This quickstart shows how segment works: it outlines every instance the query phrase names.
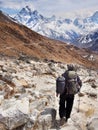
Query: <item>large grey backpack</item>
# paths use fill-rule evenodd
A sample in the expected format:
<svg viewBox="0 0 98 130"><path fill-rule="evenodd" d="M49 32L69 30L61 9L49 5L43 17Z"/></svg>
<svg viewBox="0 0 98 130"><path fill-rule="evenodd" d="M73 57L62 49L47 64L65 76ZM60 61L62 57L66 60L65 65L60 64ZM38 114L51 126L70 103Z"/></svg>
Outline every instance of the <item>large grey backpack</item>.
<svg viewBox="0 0 98 130"><path fill-rule="evenodd" d="M61 76L57 78L56 81L56 92L59 94L63 94L65 91L65 78L62 76Z"/></svg>
<svg viewBox="0 0 98 130"><path fill-rule="evenodd" d="M77 73L74 71L68 71L67 73L66 80L66 84L67 94L70 94L68 95L73 94L74 94L78 93L79 87L77 79Z"/></svg>

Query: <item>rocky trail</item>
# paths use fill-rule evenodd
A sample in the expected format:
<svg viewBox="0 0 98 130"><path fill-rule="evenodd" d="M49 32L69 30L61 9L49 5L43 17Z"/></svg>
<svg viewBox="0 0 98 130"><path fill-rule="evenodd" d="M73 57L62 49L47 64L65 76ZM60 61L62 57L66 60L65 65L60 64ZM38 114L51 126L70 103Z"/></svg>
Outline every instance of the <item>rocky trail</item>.
<svg viewBox="0 0 98 130"><path fill-rule="evenodd" d="M55 82L58 75L62 74L66 69L66 64L53 62L54 61L45 61L25 59L24 60L7 58L8 57L1 57L0 60L0 130L98 130L98 73L97 71L88 69L82 66L76 65L78 69L77 68L77 73L78 73L83 83L80 94L75 96L74 104L70 119L68 121L64 126L59 126L59 116L58 112L59 106L59 97L56 97L55 88L56 90Z"/></svg>

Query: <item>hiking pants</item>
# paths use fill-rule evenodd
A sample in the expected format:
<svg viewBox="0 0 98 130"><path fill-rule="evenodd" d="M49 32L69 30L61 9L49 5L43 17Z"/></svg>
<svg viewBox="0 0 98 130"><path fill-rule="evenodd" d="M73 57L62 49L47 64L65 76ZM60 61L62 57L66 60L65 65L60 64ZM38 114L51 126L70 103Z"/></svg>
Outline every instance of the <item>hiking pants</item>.
<svg viewBox="0 0 98 130"><path fill-rule="evenodd" d="M61 95L60 96L59 108L59 112L60 118L65 117L66 117L66 119L70 118L70 115L72 110L74 98L74 95L66 95L65 93Z"/></svg>

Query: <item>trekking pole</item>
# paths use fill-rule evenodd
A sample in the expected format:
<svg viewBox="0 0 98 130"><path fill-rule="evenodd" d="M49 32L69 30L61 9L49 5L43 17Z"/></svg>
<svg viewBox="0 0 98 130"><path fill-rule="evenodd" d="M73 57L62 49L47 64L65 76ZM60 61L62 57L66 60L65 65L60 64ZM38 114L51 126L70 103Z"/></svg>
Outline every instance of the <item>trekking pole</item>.
<svg viewBox="0 0 98 130"><path fill-rule="evenodd" d="M79 112L80 101L80 97L79 95L78 103L78 107L77 112Z"/></svg>

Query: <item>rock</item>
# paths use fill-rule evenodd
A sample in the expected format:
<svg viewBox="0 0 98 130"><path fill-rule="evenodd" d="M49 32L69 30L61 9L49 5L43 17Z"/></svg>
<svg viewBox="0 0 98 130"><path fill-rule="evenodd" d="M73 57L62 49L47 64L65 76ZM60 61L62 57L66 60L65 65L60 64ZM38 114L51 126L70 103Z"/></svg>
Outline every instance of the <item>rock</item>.
<svg viewBox="0 0 98 130"><path fill-rule="evenodd" d="M3 66L2 69L3 72L7 72L8 71L7 67Z"/></svg>
<svg viewBox="0 0 98 130"><path fill-rule="evenodd" d="M19 93L23 94L26 93L26 89L22 86L19 86L15 87L14 91L15 89L15 93Z"/></svg>
<svg viewBox="0 0 98 130"><path fill-rule="evenodd" d="M14 77L13 82L16 84L14 85L21 87L19 86L23 86L25 88L29 88L29 86L26 80L25 79L21 79L19 80L15 78Z"/></svg>
<svg viewBox="0 0 98 130"><path fill-rule="evenodd" d="M19 98L21 95L21 93L17 93L13 96L16 98Z"/></svg>
<svg viewBox="0 0 98 130"><path fill-rule="evenodd" d="M6 109L3 108L1 112L0 113L0 122L1 122L7 126L7 128L12 130L13 129L23 125L27 122L28 122L29 116L28 117L29 111L29 104L28 99L24 98L23 100L19 100L15 102L13 101L10 105L9 103L11 102L7 102L8 104L5 104ZM9 105L9 108L8 106Z"/></svg>
<svg viewBox="0 0 98 130"><path fill-rule="evenodd" d="M40 110L40 111L44 109L47 105L48 101L48 99L44 98L42 99L38 99L32 102L31 101L30 108Z"/></svg>
<svg viewBox="0 0 98 130"><path fill-rule="evenodd" d="M7 129L11 129L11 130L20 126L24 124L28 121L28 115L26 115L20 111L15 109L14 107L11 112L10 110L8 111L10 112L6 111L11 114L7 115L6 116L4 112L2 115L0 113L0 122L1 122L6 125L4 126L7 126Z"/></svg>
<svg viewBox="0 0 98 130"><path fill-rule="evenodd" d="M89 82L89 83L94 82L95 82L95 79L90 79L92 78L88 79L85 81L84 82L84 83Z"/></svg>
<svg viewBox="0 0 98 130"><path fill-rule="evenodd" d="M4 98L7 99L11 97L14 93L14 88L6 84L4 87Z"/></svg>
<svg viewBox="0 0 98 130"><path fill-rule="evenodd" d="M38 97L38 99L43 95L38 91L32 91L31 95L37 99Z"/></svg>
<svg viewBox="0 0 98 130"><path fill-rule="evenodd" d="M35 109L31 110L31 111L28 122L27 121L26 128L29 128L30 129L31 127L31 130L35 127L37 120L40 114L40 112L36 109ZM28 130L29 129L27 129L27 130Z"/></svg>
<svg viewBox="0 0 98 130"><path fill-rule="evenodd" d="M40 115L37 122L35 126L36 130L47 130L53 126L55 122L56 116L56 110L52 108L46 108Z"/></svg>
<svg viewBox="0 0 98 130"><path fill-rule="evenodd" d="M22 86L26 88L29 88L29 86L26 80L22 79L19 81L21 85Z"/></svg>
<svg viewBox="0 0 98 130"><path fill-rule="evenodd" d="M85 94L81 92L79 92L78 95L79 97L83 97Z"/></svg>
<svg viewBox="0 0 98 130"><path fill-rule="evenodd" d="M94 83L92 83L91 86L93 88L98 88L98 85Z"/></svg>
<svg viewBox="0 0 98 130"><path fill-rule="evenodd" d="M89 97L93 98L97 98L97 92L86 92Z"/></svg>
<svg viewBox="0 0 98 130"><path fill-rule="evenodd" d="M6 128L4 124L0 123L0 130L6 130Z"/></svg>
<svg viewBox="0 0 98 130"><path fill-rule="evenodd" d="M87 123L87 130L98 130L98 116L97 118L93 118L90 122Z"/></svg>

